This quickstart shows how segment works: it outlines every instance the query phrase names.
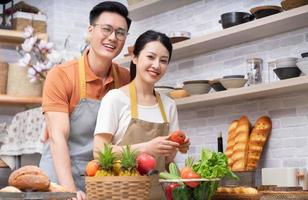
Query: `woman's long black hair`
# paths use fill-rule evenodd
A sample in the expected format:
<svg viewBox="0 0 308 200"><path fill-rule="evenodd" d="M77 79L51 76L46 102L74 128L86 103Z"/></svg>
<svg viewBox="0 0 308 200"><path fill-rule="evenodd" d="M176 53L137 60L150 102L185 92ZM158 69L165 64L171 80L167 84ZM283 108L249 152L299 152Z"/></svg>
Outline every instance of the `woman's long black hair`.
<svg viewBox="0 0 308 200"><path fill-rule="evenodd" d="M138 37L134 45L134 49L133 52L134 56L138 57L140 53L148 42L158 41L165 46L169 53L169 58L168 62L170 61L172 53L172 44L169 38L166 34L159 32L151 30L149 30L145 32ZM131 60L130 67L130 77L131 81L134 80L134 79L136 75L136 66Z"/></svg>

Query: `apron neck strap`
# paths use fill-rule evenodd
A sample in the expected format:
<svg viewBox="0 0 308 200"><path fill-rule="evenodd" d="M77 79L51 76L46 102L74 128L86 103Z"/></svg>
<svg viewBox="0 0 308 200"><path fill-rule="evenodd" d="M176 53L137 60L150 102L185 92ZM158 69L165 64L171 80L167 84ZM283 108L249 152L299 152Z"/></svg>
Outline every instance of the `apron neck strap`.
<svg viewBox="0 0 308 200"><path fill-rule="evenodd" d="M116 68L112 63L112 67L111 65L112 69L112 74L114 81L114 85L116 89L119 88L120 88L120 82Z"/></svg>
<svg viewBox="0 0 308 200"><path fill-rule="evenodd" d="M135 85L135 81L133 80L129 85L129 89L131 104L131 114L132 118L138 119L137 99L136 89ZM167 119L164 107L160 97L160 94L155 91L155 95L158 103L159 105L160 110L164 123L167 123Z"/></svg>
<svg viewBox="0 0 308 200"><path fill-rule="evenodd" d="M79 60L79 77L80 93L80 99L82 99L86 98L86 88L85 71L85 55L83 54Z"/></svg>
<svg viewBox="0 0 308 200"><path fill-rule="evenodd" d="M80 94L80 99L82 99L86 98L86 89L85 66L85 54L83 54L79 60L78 69L79 67L79 76ZM112 63L111 69L112 67L112 75L114 79L114 84L115 88L119 88L120 86L120 84L118 74L115 66Z"/></svg>

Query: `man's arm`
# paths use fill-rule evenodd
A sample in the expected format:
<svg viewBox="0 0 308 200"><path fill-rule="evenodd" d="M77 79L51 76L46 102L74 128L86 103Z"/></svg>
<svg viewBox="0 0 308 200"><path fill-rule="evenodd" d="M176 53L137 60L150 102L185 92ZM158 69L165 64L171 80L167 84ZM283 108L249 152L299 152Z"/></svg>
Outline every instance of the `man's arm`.
<svg viewBox="0 0 308 200"><path fill-rule="evenodd" d="M71 165L67 140L68 142L69 132L70 132L69 115L68 113L60 112L46 112L45 115L46 124L49 136L50 149L52 155L54 168L60 185L62 185L70 191L75 192L76 190L72 174Z"/></svg>

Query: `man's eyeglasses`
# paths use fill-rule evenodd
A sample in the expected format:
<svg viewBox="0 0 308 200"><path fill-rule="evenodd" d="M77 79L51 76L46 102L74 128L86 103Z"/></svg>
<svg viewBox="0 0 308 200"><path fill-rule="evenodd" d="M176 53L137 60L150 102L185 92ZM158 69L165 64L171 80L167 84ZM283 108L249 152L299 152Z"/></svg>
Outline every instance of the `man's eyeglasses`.
<svg viewBox="0 0 308 200"><path fill-rule="evenodd" d="M103 35L107 37L111 35L114 31L115 33L115 35L117 39L122 41L123 39L124 41L128 34L128 32L127 31L121 28L114 30L114 28L113 27L109 25L99 24L93 24L93 26L99 26L100 30Z"/></svg>

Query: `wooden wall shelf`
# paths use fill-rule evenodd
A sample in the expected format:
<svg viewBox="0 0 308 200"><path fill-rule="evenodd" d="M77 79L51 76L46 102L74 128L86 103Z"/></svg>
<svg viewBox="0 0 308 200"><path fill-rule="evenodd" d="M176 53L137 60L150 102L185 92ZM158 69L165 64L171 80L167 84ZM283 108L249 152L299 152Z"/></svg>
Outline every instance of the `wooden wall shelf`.
<svg viewBox="0 0 308 200"><path fill-rule="evenodd" d="M0 104L3 105L22 105L26 106L31 105L40 105L42 102L42 98L40 97L20 97L5 95L0 95Z"/></svg>
<svg viewBox="0 0 308 200"><path fill-rule="evenodd" d="M140 2L128 7L129 11L129 15L132 19L136 21L165 12L169 11L170 10L178 8L194 2L201 1L199 0L176 0L176 3L175 0L144 0Z"/></svg>
<svg viewBox="0 0 308 200"><path fill-rule="evenodd" d="M294 30L308 26L308 5L294 9L270 16L256 20L226 29L195 38L194 38L177 43L173 45L173 51L172 60L176 60L206 53L225 48L247 42L271 36L285 32ZM130 62L130 57L119 59L115 61L123 66L128 66Z"/></svg>
<svg viewBox="0 0 308 200"><path fill-rule="evenodd" d="M266 84L255 85L241 88L231 89L223 91L217 92L212 92L207 94L190 96L176 100L177 107L179 110L183 109L187 109L199 107L201 108L206 106L213 105L228 103L233 102L237 102L245 100L255 99L267 97L275 95L285 94L293 92L304 91L306 92L308 89L308 76L303 76L284 80L277 81L272 83Z"/></svg>
<svg viewBox="0 0 308 200"><path fill-rule="evenodd" d="M0 29L0 42L1 44L5 44L16 45L22 43L24 40L23 36L24 32L17 31L13 30L8 30ZM40 39L48 40L48 35L45 33L38 33L37 36Z"/></svg>

